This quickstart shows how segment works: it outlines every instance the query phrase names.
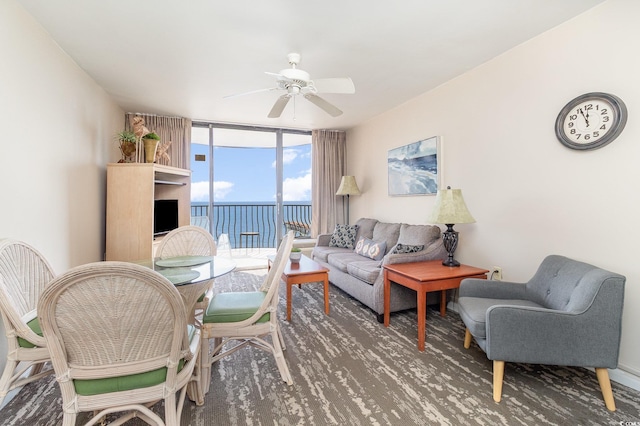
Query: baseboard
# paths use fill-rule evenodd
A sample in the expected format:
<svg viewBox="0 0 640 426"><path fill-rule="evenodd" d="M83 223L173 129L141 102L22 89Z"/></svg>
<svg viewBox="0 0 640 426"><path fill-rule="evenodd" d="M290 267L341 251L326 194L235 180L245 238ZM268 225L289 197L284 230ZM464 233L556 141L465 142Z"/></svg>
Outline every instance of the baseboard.
<svg viewBox="0 0 640 426"><path fill-rule="evenodd" d="M611 381L618 383L631 388L635 390L640 391L640 376L633 373L625 370L623 365L621 368L609 369L609 376ZM447 309L458 313L458 304L450 300L447 305Z"/></svg>
<svg viewBox="0 0 640 426"><path fill-rule="evenodd" d="M631 388L635 390L640 391L640 377L634 374L619 368L615 369L610 369L609 372L610 380L623 385Z"/></svg>

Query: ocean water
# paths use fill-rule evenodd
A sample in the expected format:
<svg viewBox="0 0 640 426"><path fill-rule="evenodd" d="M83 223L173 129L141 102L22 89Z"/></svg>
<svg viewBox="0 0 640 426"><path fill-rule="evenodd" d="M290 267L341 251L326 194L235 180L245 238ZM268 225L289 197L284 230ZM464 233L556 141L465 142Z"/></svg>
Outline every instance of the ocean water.
<svg viewBox="0 0 640 426"><path fill-rule="evenodd" d="M232 248L246 247L246 245L257 247L276 247L277 230L276 219L276 208L275 203L261 202L234 202L230 203L217 203L213 205L213 219L212 234L217 240L221 234L228 234ZM311 202L285 202L283 206L284 222L299 222L311 225ZM206 225L208 213L208 207L206 202L191 202L191 209L192 222L200 226ZM240 236L246 232L258 232L256 236ZM282 225L282 234L288 230Z"/></svg>

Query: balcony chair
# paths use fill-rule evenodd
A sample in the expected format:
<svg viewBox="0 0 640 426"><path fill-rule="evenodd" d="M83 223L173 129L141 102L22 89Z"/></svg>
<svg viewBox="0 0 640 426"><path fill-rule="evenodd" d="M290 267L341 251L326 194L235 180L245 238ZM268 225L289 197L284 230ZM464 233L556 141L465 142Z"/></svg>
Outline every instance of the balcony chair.
<svg viewBox="0 0 640 426"><path fill-rule="evenodd" d="M26 243L9 239L1 239L0 244L0 309L7 339L7 356L5 368L0 380L0 407L8 392L40 378L53 372L51 368L43 369L45 364L50 358L44 337L41 332L36 310L41 293L54 277L54 272L47 260L36 250ZM27 377L22 376L30 367L31 369Z"/></svg>
<svg viewBox="0 0 640 426"><path fill-rule="evenodd" d="M518 283L472 279L463 279L459 291L459 313L466 327L464 347L469 349L472 336L493 363L493 398L497 403L501 400L505 362L556 365L594 368L606 406L611 412L616 409L607 368L617 368L619 352L625 277L587 264L556 255L552 255L545 258L532 278L527 283Z"/></svg>
<svg viewBox="0 0 640 426"><path fill-rule="evenodd" d="M204 394L208 391L211 378L211 364L247 345L251 345L273 354L283 381L290 385L293 383L283 352L286 348L281 333L277 316L279 297L279 288L281 277L288 260L294 237L294 231L289 231L282 240L274 261L259 291L243 292L226 292L215 294L203 316L202 335L203 341L200 356L201 371L200 376L202 394L196 398L196 404L200 405L204 404ZM227 343L234 340L240 343L223 349ZM212 352L209 343L210 338L214 340ZM271 335L271 343L264 338Z"/></svg>
<svg viewBox="0 0 640 426"><path fill-rule="evenodd" d="M197 328L187 325L187 315L182 298L173 284L158 273L146 267L126 262L98 262L77 267L54 279L43 293L38 304L38 315L51 356L53 367L61 390L64 426L75 425L78 413L92 411L96 414L85 424L94 425L108 414L118 413L123 416L117 421L124 422L134 417L139 417L148 423L159 425L179 425L187 385L192 379L200 343L200 333ZM164 420L150 409L156 402L164 400Z"/></svg>
<svg viewBox="0 0 640 426"><path fill-rule="evenodd" d="M199 226L190 225L176 228L167 234L161 241L156 252L156 257L165 258L184 256L215 256L217 252L216 242L212 235L205 229ZM195 311L202 311L207 308L209 302L213 296L213 279L210 284L205 293L198 301L195 306Z"/></svg>

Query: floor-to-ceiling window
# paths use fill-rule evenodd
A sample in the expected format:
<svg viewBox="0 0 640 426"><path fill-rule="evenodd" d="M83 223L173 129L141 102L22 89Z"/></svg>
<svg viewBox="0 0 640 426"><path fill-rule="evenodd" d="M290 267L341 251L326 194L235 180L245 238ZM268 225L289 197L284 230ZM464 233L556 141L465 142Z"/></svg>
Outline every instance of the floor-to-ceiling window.
<svg viewBox="0 0 640 426"><path fill-rule="evenodd" d="M293 228L299 237L307 235L311 218L311 132L294 130L265 128L207 123L194 123L192 131L191 159L192 179L192 223L206 227L218 241L230 245L231 249L246 248L276 247L283 233Z"/></svg>

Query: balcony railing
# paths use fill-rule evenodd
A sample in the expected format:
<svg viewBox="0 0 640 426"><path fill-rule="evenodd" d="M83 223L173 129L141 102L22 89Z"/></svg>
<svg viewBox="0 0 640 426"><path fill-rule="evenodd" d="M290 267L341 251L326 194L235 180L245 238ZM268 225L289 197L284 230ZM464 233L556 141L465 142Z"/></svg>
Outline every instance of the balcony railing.
<svg viewBox="0 0 640 426"><path fill-rule="evenodd" d="M253 247L275 248L277 245L276 204L260 204L240 203L234 204L218 203L213 205L213 230L212 234L216 239L223 234L227 234L232 248ZM282 234L291 229L296 231L296 236L301 237L308 236L311 222L311 204L283 204L283 211L284 223L282 227ZM191 203L191 210L192 223L209 229L208 222L208 205L204 203Z"/></svg>

